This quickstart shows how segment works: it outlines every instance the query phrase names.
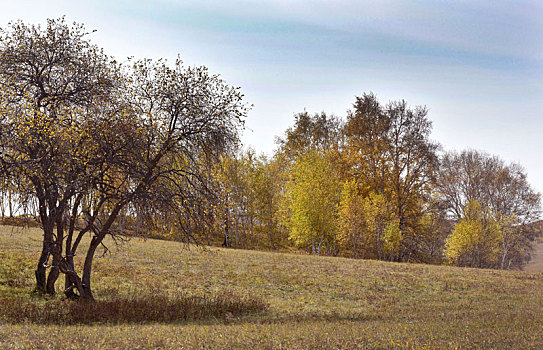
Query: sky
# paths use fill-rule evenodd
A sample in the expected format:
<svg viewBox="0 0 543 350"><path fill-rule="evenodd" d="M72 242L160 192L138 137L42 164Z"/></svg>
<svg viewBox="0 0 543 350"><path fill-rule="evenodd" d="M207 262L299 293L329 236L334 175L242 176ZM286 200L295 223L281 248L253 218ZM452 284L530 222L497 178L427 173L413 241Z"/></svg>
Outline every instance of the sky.
<svg viewBox="0 0 543 350"><path fill-rule="evenodd" d="M127 57L175 59L179 55L187 65L205 65L231 85L240 86L248 103L253 105L247 119L243 142L257 151L270 155L276 147L274 140L293 124L294 115L305 110L311 113L326 112L343 118L358 96L373 91L382 102L405 99L410 106L427 105L433 125L432 139L442 144L443 151L471 149L481 150L524 166L534 190L543 191L543 1L458 0L454 1L378 0L317 0L295 1L279 0L191 1L161 0L25 1L1 0L0 28L15 20L22 20L28 23L45 23L46 18L66 17L67 21L83 23L88 30L97 30L89 36L90 40L121 61Z"/></svg>

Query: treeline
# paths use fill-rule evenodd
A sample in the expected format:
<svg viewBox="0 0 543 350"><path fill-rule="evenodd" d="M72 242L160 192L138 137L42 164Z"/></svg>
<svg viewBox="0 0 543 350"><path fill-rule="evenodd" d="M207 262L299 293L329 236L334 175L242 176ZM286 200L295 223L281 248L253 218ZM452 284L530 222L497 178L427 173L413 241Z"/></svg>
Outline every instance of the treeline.
<svg viewBox="0 0 543 350"><path fill-rule="evenodd" d="M196 240L208 244L248 249L279 249L293 246L311 253L403 262L450 263L461 266L507 269L520 269L530 258L533 241L540 229L535 223L540 216L540 196L528 184L525 171L517 164L507 164L497 157L479 151L443 152L430 136L432 125L425 107L410 108L405 101L394 101L384 105L371 93L357 97L345 120L324 113L312 115L306 112L295 115L294 123L277 142L278 146L272 157L259 156L252 150L239 150L225 154L209 170L208 184L213 195L198 202L199 219L194 220L192 212L181 219ZM169 228L170 235L181 234Z"/></svg>
<svg viewBox="0 0 543 350"><path fill-rule="evenodd" d="M540 196L528 184L525 170L518 163L507 164L499 158L480 151L444 152L430 137L432 125L425 107L408 108L406 101L394 101L384 106L372 93L357 97L345 120L323 113L311 115L305 111L294 116L294 122L277 141L277 149L271 157L237 146L225 149L213 160L198 160L193 180L187 177L172 183L171 176L157 182L153 196L125 206L110 230L115 237L138 235L202 244L247 249L278 250L297 248L309 253L404 262L449 263L461 266L508 269L519 269L529 261L534 238L541 234L540 215ZM24 213L28 217L39 219L39 203L21 181L11 182L6 178L0 192L1 217ZM84 228L87 221L82 214L77 228Z"/></svg>

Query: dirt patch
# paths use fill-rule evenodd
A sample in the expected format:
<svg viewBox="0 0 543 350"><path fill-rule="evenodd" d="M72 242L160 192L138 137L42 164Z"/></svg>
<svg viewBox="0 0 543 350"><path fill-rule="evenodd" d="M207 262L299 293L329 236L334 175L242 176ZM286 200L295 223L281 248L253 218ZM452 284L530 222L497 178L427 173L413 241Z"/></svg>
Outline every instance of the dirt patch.
<svg viewBox="0 0 543 350"><path fill-rule="evenodd" d="M526 265L524 269L525 271L534 273L543 272L543 243L539 243L535 245L534 250L532 257L532 258L528 264Z"/></svg>

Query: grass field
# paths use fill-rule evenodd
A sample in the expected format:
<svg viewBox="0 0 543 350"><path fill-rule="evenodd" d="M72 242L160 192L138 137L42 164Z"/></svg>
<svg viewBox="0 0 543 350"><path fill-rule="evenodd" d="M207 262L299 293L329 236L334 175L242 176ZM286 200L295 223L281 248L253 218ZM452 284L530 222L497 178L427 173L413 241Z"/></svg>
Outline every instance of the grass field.
<svg viewBox="0 0 543 350"><path fill-rule="evenodd" d="M24 230L0 226L0 348L89 349L362 349L403 348L543 349L543 273L509 272L411 264L403 264L290 254L220 249L205 250L173 242L135 239L112 250L112 254L95 260L94 287L99 311L101 306L111 311L86 318L75 318L69 313L82 307L61 298L47 299L32 294L33 268L40 246L40 232L36 229Z"/></svg>

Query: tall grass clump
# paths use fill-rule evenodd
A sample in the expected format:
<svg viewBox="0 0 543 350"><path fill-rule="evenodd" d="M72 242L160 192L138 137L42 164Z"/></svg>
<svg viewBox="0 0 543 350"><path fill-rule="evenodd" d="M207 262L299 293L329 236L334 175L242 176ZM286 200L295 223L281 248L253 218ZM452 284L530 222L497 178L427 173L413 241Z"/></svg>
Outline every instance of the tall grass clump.
<svg viewBox="0 0 543 350"><path fill-rule="evenodd" d="M40 324L58 324L62 325L102 323L148 323L152 322L167 323L195 320L218 319L226 319L264 312L269 305L254 296L237 294L229 290L224 290L211 295L198 296L185 294L181 292L170 292L166 295L145 291L139 291L130 295L122 295L115 290L110 290L105 298L94 301L58 299L42 299L23 297L0 297L0 319L10 323L30 322Z"/></svg>

